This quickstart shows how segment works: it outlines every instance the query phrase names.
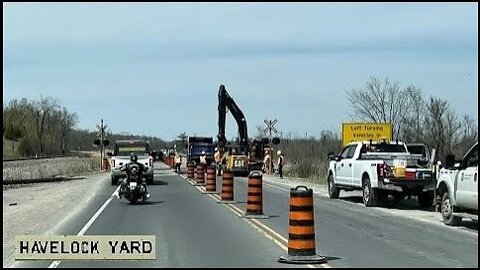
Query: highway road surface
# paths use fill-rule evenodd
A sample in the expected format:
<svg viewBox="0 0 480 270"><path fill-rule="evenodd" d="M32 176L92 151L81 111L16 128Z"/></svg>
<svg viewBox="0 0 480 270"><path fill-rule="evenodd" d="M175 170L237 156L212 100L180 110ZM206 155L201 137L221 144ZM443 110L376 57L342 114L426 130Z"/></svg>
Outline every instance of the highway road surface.
<svg viewBox="0 0 480 270"><path fill-rule="evenodd" d="M235 204L219 204L220 194L204 194L205 187L196 186L183 175L177 175L163 163L157 162L155 166L155 184L148 187L152 197L148 203L132 205L125 199L120 200L112 196L117 187L110 185L110 179L106 178L105 183L87 207L57 229L54 234L116 235L143 234L156 236L156 260L134 261L107 260L101 261L17 261L13 267L240 267L447 267L478 267L478 231L463 231L396 216L344 200L333 200L315 195L315 225L317 254L327 258L328 263L312 265L295 265L278 263L277 259L286 253L288 237L289 191L285 185L263 182L263 211L270 219L246 219L240 217L246 209L247 177L235 177ZM221 177L217 177L217 191L221 191Z"/></svg>

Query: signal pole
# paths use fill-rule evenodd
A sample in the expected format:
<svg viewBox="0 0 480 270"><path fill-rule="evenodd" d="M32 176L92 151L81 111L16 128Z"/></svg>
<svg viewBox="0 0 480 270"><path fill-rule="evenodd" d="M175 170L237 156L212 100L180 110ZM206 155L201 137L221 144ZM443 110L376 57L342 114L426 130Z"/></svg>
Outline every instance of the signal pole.
<svg viewBox="0 0 480 270"><path fill-rule="evenodd" d="M100 142L101 146L100 151L100 167L102 171L103 169L103 159L105 148L105 130L107 126L108 125L104 125L103 119L101 119L101 123L99 126L97 123L96 127L97 127L99 131L96 136L100 136Z"/></svg>
<svg viewBox="0 0 480 270"><path fill-rule="evenodd" d="M270 159L271 163L269 167L273 170L273 161L272 144L272 132L273 130L276 134L277 133L277 129L273 126L277 123L277 120L275 118L273 121L265 119L264 122L267 126L264 130L264 132L269 132L269 147ZM272 172L274 170L270 171Z"/></svg>

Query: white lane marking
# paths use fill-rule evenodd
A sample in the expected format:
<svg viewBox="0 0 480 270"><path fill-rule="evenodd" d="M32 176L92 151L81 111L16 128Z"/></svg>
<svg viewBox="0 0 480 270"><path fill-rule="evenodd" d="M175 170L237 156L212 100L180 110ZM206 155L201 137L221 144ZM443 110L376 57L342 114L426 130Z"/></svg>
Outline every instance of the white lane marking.
<svg viewBox="0 0 480 270"><path fill-rule="evenodd" d="M271 240L281 248L285 251L288 251L288 240L272 229L266 225L259 221L255 219L242 219L245 221L251 226L255 229L263 234L267 238ZM233 205L229 204L222 204L229 210L239 217L242 217L244 213L241 209ZM320 267L325 268L331 268L333 267L327 263L321 264L317 266L310 264L304 265L310 268L316 268ZM208 194L208 196L218 202L221 202L221 197L217 194ZM290 190L282 188L266 183L266 185L285 191L289 191ZM195 186L195 188L201 191L203 187ZM253 224L256 223L257 225Z"/></svg>
<svg viewBox="0 0 480 270"><path fill-rule="evenodd" d="M118 194L120 187L119 185L117 188L110 197L97 211L87 223L80 231L77 235L79 236L84 235L84 234L98 217L103 211L111 201L114 197L119 197ZM47 267L50 268L56 268L62 262L60 261L54 261Z"/></svg>

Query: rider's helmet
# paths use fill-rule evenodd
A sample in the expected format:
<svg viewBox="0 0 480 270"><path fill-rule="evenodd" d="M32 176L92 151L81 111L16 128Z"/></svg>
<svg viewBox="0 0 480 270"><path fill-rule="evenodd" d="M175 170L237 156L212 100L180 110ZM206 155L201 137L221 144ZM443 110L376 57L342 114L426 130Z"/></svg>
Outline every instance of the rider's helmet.
<svg viewBox="0 0 480 270"><path fill-rule="evenodd" d="M137 162L138 160L138 158L136 154L135 153L131 153L130 157L130 161L133 162Z"/></svg>

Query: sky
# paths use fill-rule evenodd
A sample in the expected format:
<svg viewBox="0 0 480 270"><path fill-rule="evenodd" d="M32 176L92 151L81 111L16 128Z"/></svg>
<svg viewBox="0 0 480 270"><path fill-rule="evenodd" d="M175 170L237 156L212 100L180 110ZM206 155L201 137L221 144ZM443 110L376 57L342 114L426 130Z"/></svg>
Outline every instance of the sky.
<svg viewBox="0 0 480 270"><path fill-rule="evenodd" d="M352 122L351 110L345 96L346 91L364 86L370 76L399 81L401 89L413 84L426 95L446 99L457 113L470 115L478 122L478 3L200 3L4 3L3 8L3 103L24 97L32 100L50 95L79 116L78 128L93 130L102 118L112 132L156 136L170 141L182 133L192 136L216 136L218 132L218 90L222 83L245 115L250 138L257 133L257 126L265 127L264 120L277 120L275 127L285 135L318 136L324 130L340 132L342 122ZM237 136L237 124L229 113L226 125L227 138Z"/></svg>

